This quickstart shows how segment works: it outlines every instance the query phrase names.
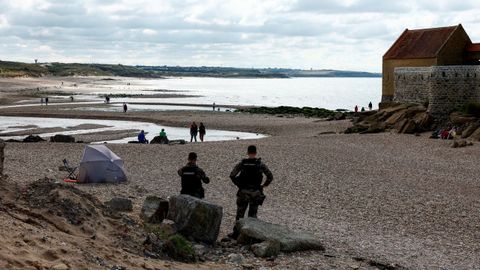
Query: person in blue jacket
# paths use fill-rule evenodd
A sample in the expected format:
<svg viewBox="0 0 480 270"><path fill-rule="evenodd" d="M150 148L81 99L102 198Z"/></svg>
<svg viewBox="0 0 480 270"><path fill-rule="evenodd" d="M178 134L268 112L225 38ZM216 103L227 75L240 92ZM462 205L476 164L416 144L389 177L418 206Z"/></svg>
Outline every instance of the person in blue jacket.
<svg viewBox="0 0 480 270"><path fill-rule="evenodd" d="M138 139L139 143L141 143L148 144L148 140L147 140L145 135L144 130L140 130L142 131L138 134Z"/></svg>

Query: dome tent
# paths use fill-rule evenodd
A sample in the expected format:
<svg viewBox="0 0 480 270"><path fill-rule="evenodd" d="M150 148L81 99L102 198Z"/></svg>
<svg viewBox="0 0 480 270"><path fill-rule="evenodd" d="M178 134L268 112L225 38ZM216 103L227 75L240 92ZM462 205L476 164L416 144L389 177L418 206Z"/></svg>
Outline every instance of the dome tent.
<svg viewBox="0 0 480 270"><path fill-rule="evenodd" d="M84 151L82 159L79 166L78 182L83 183L119 183L127 180L123 164L123 160L104 145L86 145Z"/></svg>

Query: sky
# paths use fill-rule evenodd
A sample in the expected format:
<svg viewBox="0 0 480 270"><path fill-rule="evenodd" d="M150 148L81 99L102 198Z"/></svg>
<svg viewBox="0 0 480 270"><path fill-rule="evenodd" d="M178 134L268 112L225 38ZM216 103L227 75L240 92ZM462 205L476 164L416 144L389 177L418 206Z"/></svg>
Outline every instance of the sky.
<svg viewBox="0 0 480 270"><path fill-rule="evenodd" d="M136 65L223 66L266 68L271 67L314 69L333 69L381 72L381 57L406 27L410 29L447 26L462 23L473 42L480 42L480 0L449 1L443 0L404 0L400 1L368 0L176 0L0 0L0 60L32 62L36 59L41 62L61 62L104 63Z"/></svg>

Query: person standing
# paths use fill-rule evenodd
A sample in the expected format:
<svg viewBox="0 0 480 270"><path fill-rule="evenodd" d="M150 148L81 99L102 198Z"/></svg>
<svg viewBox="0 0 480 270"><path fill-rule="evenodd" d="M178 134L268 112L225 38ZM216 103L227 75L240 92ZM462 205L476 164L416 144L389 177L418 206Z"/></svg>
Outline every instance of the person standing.
<svg viewBox="0 0 480 270"><path fill-rule="evenodd" d="M124 101L123 106L123 112L126 113L128 109L128 107L126 103Z"/></svg>
<svg viewBox="0 0 480 270"><path fill-rule="evenodd" d="M203 142L204 141L204 137L206 133L206 128L203 123L204 122L201 122L199 128L199 137L201 142Z"/></svg>
<svg viewBox="0 0 480 270"><path fill-rule="evenodd" d="M215 101L213 104L213 111L215 111Z"/></svg>
<svg viewBox="0 0 480 270"><path fill-rule="evenodd" d="M202 199L205 197L204 190L202 183L209 184L210 180L205 173L201 168L197 166L197 155L194 151L188 154L188 162L185 166L178 170L178 173L181 178L181 189L180 193L188 195Z"/></svg>
<svg viewBox="0 0 480 270"><path fill-rule="evenodd" d="M194 139L196 143L197 141L198 127L196 123L194 121L190 126L190 133L191 137L190 141L191 143Z"/></svg>
<svg viewBox="0 0 480 270"><path fill-rule="evenodd" d="M358 112L358 105L355 105L354 111L356 115Z"/></svg>
<svg viewBox="0 0 480 270"><path fill-rule="evenodd" d="M41 98L41 104L42 106L44 102L44 98Z"/></svg>
<svg viewBox="0 0 480 270"><path fill-rule="evenodd" d="M48 105L49 98L47 96L45 99L45 105Z"/></svg>
<svg viewBox="0 0 480 270"><path fill-rule="evenodd" d="M257 149L255 145L250 145L247 149L248 158L244 159L236 165L230 174L230 177L233 183L238 187L236 204L237 204L236 220L243 218L248 207L248 216L256 219L259 205L262 205L265 198L263 191L264 187L268 187L273 180L273 175L269 169L261 160L261 158L257 158ZM266 177L266 181L262 184L264 173Z"/></svg>
<svg viewBox="0 0 480 270"><path fill-rule="evenodd" d="M368 105L369 110L371 111L373 107L371 100Z"/></svg>

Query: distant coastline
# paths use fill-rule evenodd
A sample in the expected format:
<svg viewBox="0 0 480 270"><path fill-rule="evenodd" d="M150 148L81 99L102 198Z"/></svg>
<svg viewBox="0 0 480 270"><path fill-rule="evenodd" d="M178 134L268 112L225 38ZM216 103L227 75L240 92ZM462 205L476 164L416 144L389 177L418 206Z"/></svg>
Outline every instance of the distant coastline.
<svg viewBox="0 0 480 270"><path fill-rule="evenodd" d="M368 77L376 78L381 77L381 73L374 73L358 71L328 70L330 69L318 70L286 69L278 68L260 68L262 69L250 68L220 67L208 67L204 66L200 67L162 66L136 66L104 64L57 63L59 62L47 63L36 63L38 64L6 61L0 61L0 77L21 77L68 76L115 76L128 77L151 78L178 77L206 77L229 78L283 78L306 77Z"/></svg>

